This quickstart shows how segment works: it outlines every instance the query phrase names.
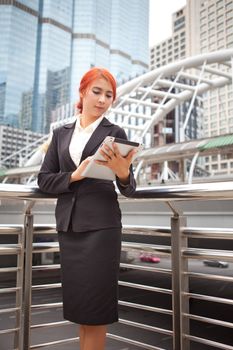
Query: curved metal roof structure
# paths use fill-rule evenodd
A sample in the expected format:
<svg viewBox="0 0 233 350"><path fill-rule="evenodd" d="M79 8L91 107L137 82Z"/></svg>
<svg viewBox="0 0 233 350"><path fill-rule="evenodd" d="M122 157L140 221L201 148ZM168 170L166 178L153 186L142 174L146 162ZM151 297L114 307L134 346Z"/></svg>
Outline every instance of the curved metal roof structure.
<svg viewBox="0 0 233 350"><path fill-rule="evenodd" d="M203 54L181 60L156 69L138 77L118 87L117 92L118 98L108 113L107 117L112 121L117 123L125 129L130 139L144 141L150 148L150 132L152 127L161 120L163 120L167 114L179 105L186 101L190 101L189 109L182 127L182 131L183 138L179 141L184 141L185 130L196 98L211 90L231 84L233 79L233 49L229 49ZM27 150L27 154L30 154L30 158L24 160L24 166L34 166L41 163L47 145L45 142L44 146L35 149L35 144L31 150ZM68 120L62 120L51 125L51 130L60 125L71 121L73 117ZM140 165L143 163L142 159Z"/></svg>

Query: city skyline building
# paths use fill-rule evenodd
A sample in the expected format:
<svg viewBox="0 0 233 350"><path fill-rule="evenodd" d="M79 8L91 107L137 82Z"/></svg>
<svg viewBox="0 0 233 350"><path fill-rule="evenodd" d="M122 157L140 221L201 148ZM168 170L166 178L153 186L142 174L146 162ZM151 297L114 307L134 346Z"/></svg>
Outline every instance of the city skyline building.
<svg viewBox="0 0 233 350"><path fill-rule="evenodd" d="M233 0L187 0L187 4L172 15L172 25L173 31L172 36L150 48L150 69L154 69L158 68L162 65L168 64L191 56L224 49L233 48ZM197 137L208 137L226 134L233 132L233 95L232 86L229 85L220 89L216 89L207 93L203 98L203 113L199 119L198 124L203 132L197 133ZM224 175L233 172L232 161L226 155L222 156L220 154L211 156L205 158L205 169L216 175ZM226 74L231 74L231 67L226 67ZM213 69L218 67L215 65Z"/></svg>
<svg viewBox="0 0 233 350"><path fill-rule="evenodd" d="M135 0L133 3L121 0L111 0L107 2L102 0L60 0L55 3L51 0L20 0L12 2L0 0L0 25L3 30L0 31L0 123L44 133L48 132L51 121L61 118L61 111L65 111L64 118L71 115L74 103L78 98L78 87L81 76L92 66L99 66L108 68L116 77L119 84L147 71L149 66L148 22L149 12L149 0ZM127 20L130 12L131 21Z"/></svg>
<svg viewBox="0 0 233 350"><path fill-rule="evenodd" d="M0 125L0 168L4 169L9 168L14 168L22 166L22 161L27 155L28 149L26 147L36 142L37 146L41 144L40 140L43 134L36 133L28 130L25 130L5 125ZM22 150L22 152L18 152ZM14 155L14 157L11 156Z"/></svg>

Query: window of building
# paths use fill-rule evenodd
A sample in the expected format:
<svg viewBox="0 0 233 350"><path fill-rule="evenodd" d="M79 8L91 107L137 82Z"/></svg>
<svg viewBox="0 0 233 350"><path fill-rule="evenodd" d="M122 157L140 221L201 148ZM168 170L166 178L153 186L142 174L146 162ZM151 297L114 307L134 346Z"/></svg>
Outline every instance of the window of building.
<svg viewBox="0 0 233 350"><path fill-rule="evenodd" d="M222 30L217 33L217 37L218 39L223 38L223 34L224 34L223 30Z"/></svg>
<svg viewBox="0 0 233 350"><path fill-rule="evenodd" d="M229 27L227 27L226 32L226 34L230 34L233 33L233 26ZM232 19L233 21L233 18Z"/></svg>
<svg viewBox="0 0 233 350"><path fill-rule="evenodd" d="M226 169L227 167L227 163L222 163L221 165L221 169Z"/></svg>
<svg viewBox="0 0 233 350"><path fill-rule="evenodd" d="M228 19L232 17L233 15L233 10L229 10L231 11L226 12L226 18Z"/></svg>
<svg viewBox="0 0 233 350"><path fill-rule="evenodd" d="M209 34L210 36L215 35L215 28L213 27L209 30Z"/></svg>
<svg viewBox="0 0 233 350"><path fill-rule="evenodd" d="M201 10L200 15L202 17L206 16L207 15L207 11L208 10L205 9Z"/></svg>
<svg viewBox="0 0 233 350"><path fill-rule="evenodd" d="M212 168L213 170L217 170L218 169L218 165L216 164L212 164Z"/></svg>
<svg viewBox="0 0 233 350"><path fill-rule="evenodd" d="M221 160L225 160L229 158L228 157L227 154L223 154L219 157L221 157Z"/></svg>
<svg viewBox="0 0 233 350"><path fill-rule="evenodd" d="M215 122L213 122L210 124L211 128L217 128L217 123Z"/></svg>
<svg viewBox="0 0 233 350"><path fill-rule="evenodd" d="M222 6L223 6L223 0L218 0L216 4L217 8L218 8Z"/></svg>
<svg viewBox="0 0 233 350"><path fill-rule="evenodd" d="M229 2L225 5L226 11L233 9L233 2L231 1Z"/></svg>
<svg viewBox="0 0 233 350"><path fill-rule="evenodd" d="M217 26L217 31L222 30L224 28L224 24L223 23L219 23Z"/></svg>
<svg viewBox="0 0 233 350"><path fill-rule="evenodd" d="M209 49L212 51L213 50L215 50L215 43L213 43L209 45Z"/></svg>
<svg viewBox="0 0 233 350"><path fill-rule="evenodd" d="M200 19L200 24L201 26L205 24L207 22L207 18L205 17L204 17Z"/></svg>
<svg viewBox="0 0 233 350"><path fill-rule="evenodd" d="M211 157L213 162L217 161L217 155Z"/></svg>

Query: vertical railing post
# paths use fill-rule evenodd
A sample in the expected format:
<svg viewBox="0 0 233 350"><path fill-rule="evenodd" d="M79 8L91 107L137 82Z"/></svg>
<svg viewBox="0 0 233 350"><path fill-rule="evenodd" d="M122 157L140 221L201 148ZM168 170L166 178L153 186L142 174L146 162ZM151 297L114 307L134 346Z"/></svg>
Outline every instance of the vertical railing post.
<svg viewBox="0 0 233 350"><path fill-rule="evenodd" d="M187 259L182 258L182 251L187 245L187 238L182 235L182 228L186 226L186 217L180 216L176 212L171 218L171 246L172 254L171 252L172 266L172 293L173 315L173 350L189 350L189 341L182 335L189 334L189 322L184 318L183 313L188 313L189 303L186 298L183 294L184 291L188 289L188 277L184 273L188 268L188 264Z"/></svg>
<svg viewBox="0 0 233 350"><path fill-rule="evenodd" d="M21 250L17 257L17 266L16 285L17 289L16 294L16 307L20 309L18 311L17 309L15 323L17 329L19 329L20 330L15 333L14 340L14 347L15 349L24 350L23 345L23 337L22 316L23 294L24 293L23 289L24 283L24 256L25 236L21 226L19 234L18 235L18 243L21 247Z"/></svg>
<svg viewBox="0 0 233 350"><path fill-rule="evenodd" d="M32 257L33 235L33 216L31 213L31 207L29 207L28 207L25 214L24 226L25 232L25 273L24 296L24 333L23 340L24 350L30 349L31 327L31 305L32 283ZM31 203L31 206L34 204L35 203Z"/></svg>

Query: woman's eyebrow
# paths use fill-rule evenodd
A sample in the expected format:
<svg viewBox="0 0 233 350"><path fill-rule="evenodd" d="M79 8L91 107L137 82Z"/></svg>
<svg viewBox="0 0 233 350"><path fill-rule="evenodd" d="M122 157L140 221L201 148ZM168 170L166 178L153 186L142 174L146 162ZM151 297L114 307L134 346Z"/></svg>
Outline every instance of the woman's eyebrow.
<svg viewBox="0 0 233 350"><path fill-rule="evenodd" d="M97 86L93 86L93 89L99 89L97 90L103 91L103 89L102 88ZM113 94L113 91L112 90L108 90L105 92Z"/></svg>

